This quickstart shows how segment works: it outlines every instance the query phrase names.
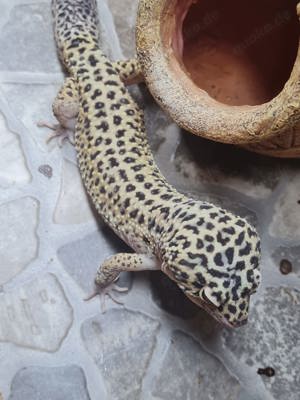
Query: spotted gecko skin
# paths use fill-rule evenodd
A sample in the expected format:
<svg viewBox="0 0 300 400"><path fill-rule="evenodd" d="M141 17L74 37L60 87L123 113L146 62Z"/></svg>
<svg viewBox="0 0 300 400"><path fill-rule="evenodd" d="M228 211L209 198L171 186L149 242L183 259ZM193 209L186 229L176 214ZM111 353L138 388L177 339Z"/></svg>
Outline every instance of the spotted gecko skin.
<svg viewBox="0 0 300 400"><path fill-rule="evenodd" d="M55 108L56 115L64 124L64 100L73 106L73 113L76 117L75 143L81 175L87 191L102 219L136 252L131 254L117 254L103 263L97 274L96 282L102 289L114 281L121 271L138 271L148 269L160 269L172 279L192 301L209 312L217 320L230 327L242 326L247 320L250 296L256 291L260 281L260 242L256 231L246 220L207 202L194 200L180 193L165 180L155 163L146 136L143 112L132 98L121 79L124 70L128 72L128 65L112 64L98 46L97 11L96 1L90 0L52 0L56 39L60 55L70 76L58 97Z"/></svg>

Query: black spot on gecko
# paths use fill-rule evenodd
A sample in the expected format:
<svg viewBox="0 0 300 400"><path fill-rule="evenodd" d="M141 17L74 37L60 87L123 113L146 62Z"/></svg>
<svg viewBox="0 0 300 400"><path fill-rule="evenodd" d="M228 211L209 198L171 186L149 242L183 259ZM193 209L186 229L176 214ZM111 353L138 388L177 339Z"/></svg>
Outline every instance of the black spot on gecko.
<svg viewBox="0 0 300 400"><path fill-rule="evenodd" d="M240 249L239 254L240 256L244 256L249 255L252 248L249 242L247 242L245 247L242 249Z"/></svg>
<svg viewBox="0 0 300 400"><path fill-rule="evenodd" d="M132 211L129 213L129 216L134 219L136 218L138 214L138 210L137 209Z"/></svg>
<svg viewBox="0 0 300 400"><path fill-rule="evenodd" d="M105 104L106 103L100 102L96 102L95 105L95 109L99 110L100 109L104 108Z"/></svg>
<svg viewBox="0 0 300 400"><path fill-rule="evenodd" d="M86 93L90 91L91 89L91 84L87 84L84 89L85 94Z"/></svg>
<svg viewBox="0 0 300 400"><path fill-rule="evenodd" d="M218 252L215 256L214 259L215 264L218 266L224 266L224 263L222 258L222 254Z"/></svg>
<svg viewBox="0 0 300 400"><path fill-rule="evenodd" d="M109 129L109 125L106 121L102 121L101 124L96 126L96 129L102 130L104 133L108 131Z"/></svg>
<svg viewBox="0 0 300 400"><path fill-rule="evenodd" d="M116 134L116 137L119 138L124 137L125 133L125 131L123 128L122 130L118 130Z"/></svg>
<svg viewBox="0 0 300 400"><path fill-rule="evenodd" d="M115 92L111 91L110 90L107 94L107 98L111 100L114 100L116 95Z"/></svg>
<svg viewBox="0 0 300 400"><path fill-rule="evenodd" d="M126 187L126 191L129 192L133 192L136 188L133 184L128 184Z"/></svg>
<svg viewBox="0 0 300 400"><path fill-rule="evenodd" d="M93 54L91 54L88 59L89 62L91 66L95 67L98 63L99 62L95 57Z"/></svg>
<svg viewBox="0 0 300 400"><path fill-rule="evenodd" d="M213 243L215 239L213 239L215 238L209 235L205 235L204 239L207 241L212 243L212 241Z"/></svg>
<svg viewBox="0 0 300 400"><path fill-rule="evenodd" d="M97 151L90 156L91 160L95 160L101 153L100 151Z"/></svg>
<svg viewBox="0 0 300 400"><path fill-rule="evenodd" d="M137 192L136 195L137 198L141 201L145 200L145 194L141 192Z"/></svg>
<svg viewBox="0 0 300 400"><path fill-rule="evenodd" d="M232 264L234 255L234 250L231 246L231 248L226 249L225 254L227 258L229 264Z"/></svg>
<svg viewBox="0 0 300 400"><path fill-rule="evenodd" d="M116 125L120 125L122 122L122 118L120 116L116 116L116 114L113 119L114 124Z"/></svg>
<svg viewBox="0 0 300 400"><path fill-rule="evenodd" d="M110 86L119 86L119 83L115 81L111 80L108 80L104 82L105 85Z"/></svg>
<svg viewBox="0 0 300 400"><path fill-rule="evenodd" d="M204 244L202 240L198 238L197 241L196 245L197 249L201 249L204 248Z"/></svg>
<svg viewBox="0 0 300 400"><path fill-rule="evenodd" d="M235 243L238 247L239 246L243 243L245 237L245 233L243 232L241 232L238 237L235 241Z"/></svg>
<svg viewBox="0 0 300 400"><path fill-rule="evenodd" d="M101 110L99 111L95 114L96 119L97 118L105 118L107 117L107 113L105 111Z"/></svg>
<svg viewBox="0 0 300 400"><path fill-rule="evenodd" d="M197 227L193 225L186 225L185 224L184 229L191 231L196 235L199 235L199 231Z"/></svg>
<svg viewBox="0 0 300 400"><path fill-rule="evenodd" d="M106 71L109 75L117 75L117 73L114 69L110 68L107 68Z"/></svg>
<svg viewBox="0 0 300 400"><path fill-rule="evenodd" d="M179 261L179 264L183 266L187 267L191 269L194 269L195 268L197 264L189 262L186 260L183 259Z"/></svg>
<svg viewBox="0 0 300 400"><path fill-rule="evenodd" d="M111 168L116 167L120 166L119 165L119 163L116 158L112 157L110 158L109 159L109 164Z"/></svg>

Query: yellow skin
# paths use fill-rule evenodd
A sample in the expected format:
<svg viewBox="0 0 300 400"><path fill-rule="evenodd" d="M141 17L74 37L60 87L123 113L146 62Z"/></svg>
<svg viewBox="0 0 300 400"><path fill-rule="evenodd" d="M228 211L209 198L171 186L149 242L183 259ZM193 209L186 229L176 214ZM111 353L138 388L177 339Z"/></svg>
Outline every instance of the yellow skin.
<svg viewBox="0 0 300 400"><path fill-rule="evenodd" d="M212 204L188 198L166 182L155 163L147 141L144 125L144 115L129 93L124 84L138 80L139 72L135 62L111 63L101 51L98 44L97 15L95 0L52 0L57 45L62 59L70 75L54 103L54 112L64 129L72 129L76 118L75 142L80 170L84 184L97 210L107 224L133 249L135 253L114 255L103 263L96 276L96 282L102 291L113 283L121 271L162 270L177 284L192 301L205 309L217 320L228 326L240 326L247 321L250 295L255 292L259 284L260 241L254 228L245 220Z"/></svg>

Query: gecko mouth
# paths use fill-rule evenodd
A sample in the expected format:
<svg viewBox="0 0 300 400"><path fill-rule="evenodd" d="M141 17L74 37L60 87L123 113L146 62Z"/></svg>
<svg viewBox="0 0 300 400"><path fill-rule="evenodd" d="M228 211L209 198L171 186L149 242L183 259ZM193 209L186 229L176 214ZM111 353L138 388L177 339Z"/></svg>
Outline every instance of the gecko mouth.
<svg viewBox="0 0 300 400"><path fill-rule="evenodd" d="M175 8L176 20L172 38L172 47L176 58L182 69L199 88L205 91L213 98L221 103L233 106L247 105L252 106L262 104L271 100L279 94L290 77L296 59L299 39L299 23L296 11L297 0L254 0L250 1L230 0L178 0ZM166 35L172 33L166 30Z"/></svg>
<svg viewBox="0 0 300 400"><path fill-rule="evenodd" d="M247 317L241 320L231 321L227 320L219 311L218 308L208 304L200 298L192 295L185 291L185 295L194 303L203 309L222 325L228 328L237 328L242 326L247 323Z"/></svg>

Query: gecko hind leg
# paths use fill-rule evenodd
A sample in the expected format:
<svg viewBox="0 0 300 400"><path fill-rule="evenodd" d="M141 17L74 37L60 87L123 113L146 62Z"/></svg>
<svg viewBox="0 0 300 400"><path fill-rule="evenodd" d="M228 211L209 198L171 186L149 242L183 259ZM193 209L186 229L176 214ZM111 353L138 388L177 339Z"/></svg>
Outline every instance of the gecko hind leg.
<svg viewBox="0 0 300 400"><path fill-rule="evenodd" d="M50 141L51 141L56 138L58 139L58 146L61 147L63 146L63 142L67 140L68 141L73 145L75 145L74 136L74 132L71 130L63 128L60 124L50 124L48 123L43 121L39 121L37 124L38 127L44 127L54 131L54 133L48 136L46 140L47 145Z"/></svg>
<svg viewBox="0 0 300 400"><path fill-rule="evenodd" d="M99 295L101 300L101 308L102 312L105 312L105 298L108 296L115 302L119 304L123 304L112 295L111 291L120 292L127 292L128 288L121 288L116 285L115 284L121 272L134 271L156 270L160 270L160 264L156 258L144 255L133 253L119 253L107 259L99 268L96 275L95 281L98 290L91 296L87 300Z"/></svg>
<svg viewBox="0 0 300 400"><path fill-rule="evenodd" d="M141 67L141 66L137 58L133 58L133 59L126 60L122 60L112 63L113 67L119 74L120 78L123 82L126 85L130 85L140 83L144 81L143 73Z"/></svg>
<svg viewBox="0 0 300 400"><path fill-rule="evenodd" d="M55 116L58 121L58 124L51 124L44 122L38 122L38 127L46 127L54 131L47 139L47 143L54 138L58 138L58 143L61 148L64 141L67 140L74 145L74 138L75 126L79 111L79 102L76 88L74 79L70 77L67 77L63 85L55 99L53 105L53 112Z"/></svg>

